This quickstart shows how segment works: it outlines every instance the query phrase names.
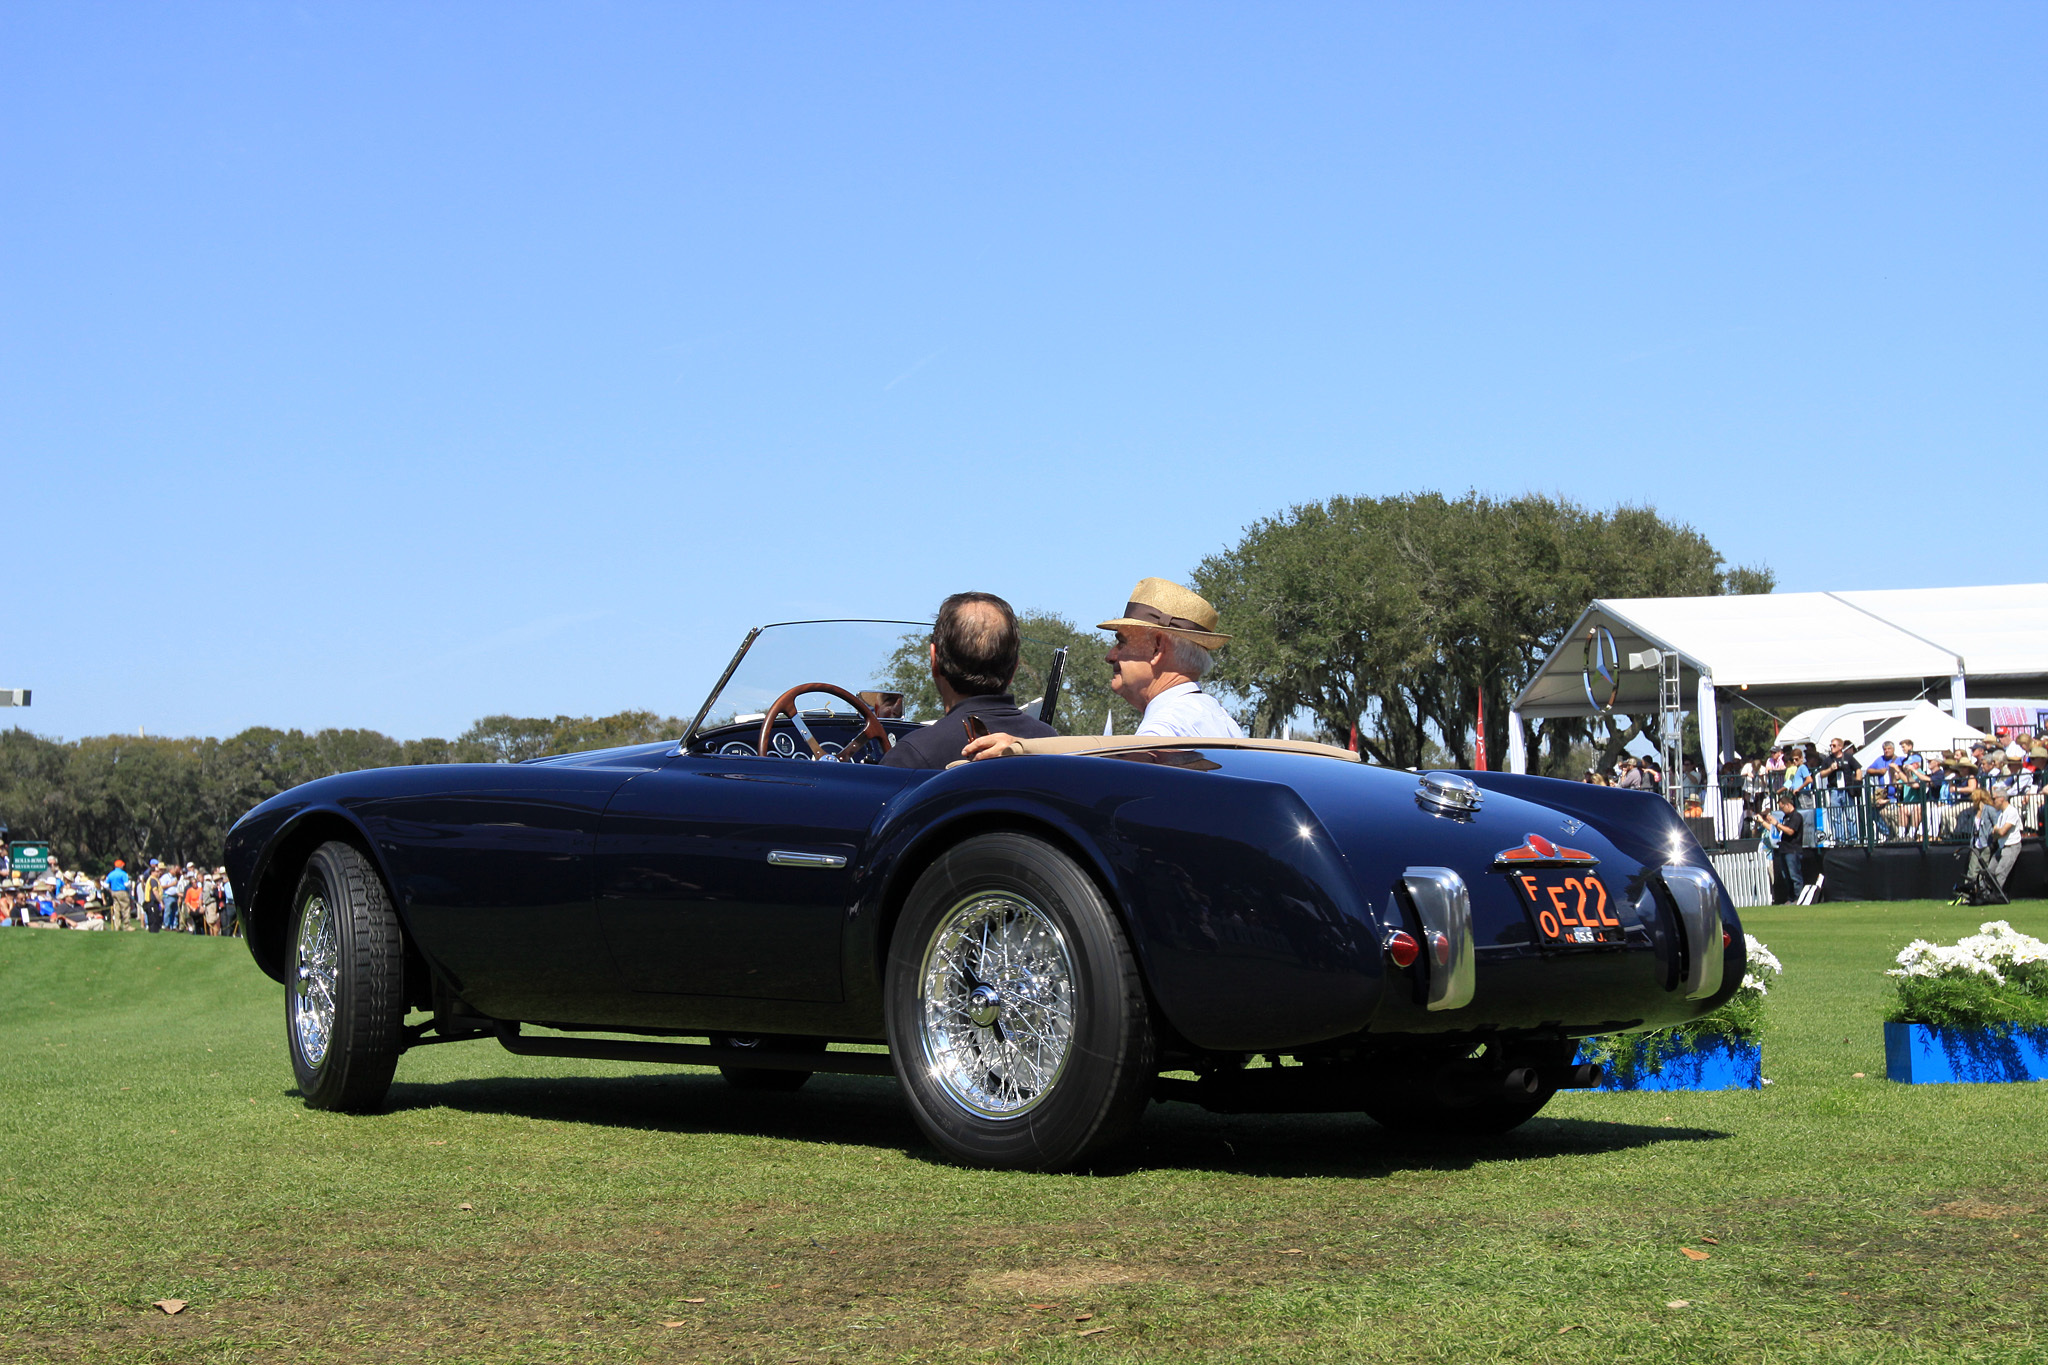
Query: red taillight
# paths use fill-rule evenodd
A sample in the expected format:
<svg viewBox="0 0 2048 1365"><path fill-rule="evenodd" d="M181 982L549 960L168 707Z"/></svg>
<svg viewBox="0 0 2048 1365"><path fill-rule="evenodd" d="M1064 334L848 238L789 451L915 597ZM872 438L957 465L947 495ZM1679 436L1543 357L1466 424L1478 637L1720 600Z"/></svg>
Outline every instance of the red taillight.
<svg viewBox="0 0 2048 1365"><path fill-rule="evenodd" d="M1723 937L1723 945L1724 949L1732 944L1732 937L1729 932L1724 926Z"/></svg>
<svg viewBox="0 0 2048 1365"><path fill-rule="evenodd" d="M1386 951L1397 967L1405 969L1414 964L1420 954L1420 945L1414 937L1405 931L1395 931L1386 939Z"/></svg>

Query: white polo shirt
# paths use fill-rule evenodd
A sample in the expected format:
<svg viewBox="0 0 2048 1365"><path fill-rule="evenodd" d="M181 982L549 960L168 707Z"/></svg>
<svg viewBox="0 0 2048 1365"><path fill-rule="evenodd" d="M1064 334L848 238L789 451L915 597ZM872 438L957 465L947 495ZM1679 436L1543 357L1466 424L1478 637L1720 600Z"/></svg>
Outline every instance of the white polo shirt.
<svg viewBox="0 0 2048 1365"><path fill-rule="evenodd" d="M1215 699L1202 691L1197 683L1190 682L1174 686L1154 697L1148 704L1136 732L1139 736L1243 737L1243 731Z"/></svg>

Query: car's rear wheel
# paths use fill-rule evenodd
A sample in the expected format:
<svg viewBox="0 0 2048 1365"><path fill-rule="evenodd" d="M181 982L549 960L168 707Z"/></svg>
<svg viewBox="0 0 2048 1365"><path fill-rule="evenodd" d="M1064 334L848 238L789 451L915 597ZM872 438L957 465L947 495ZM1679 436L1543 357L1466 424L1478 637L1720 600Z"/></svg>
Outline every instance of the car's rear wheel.
<svg viewBox="0 0 2048 1365"><path fill-rule="evenodd" d="M335 840L317 848L307 862L293 899L294 946L286 999L288 1045L299 1088L311 1108L365 1113L380 1106L388 1091L402 1047L405 1005L403 940L397 917L378 873L359 849Z"/></svg>
<svg viewBox="0 0 2048 1365"><path fill-rule="evenodd" d="M1126 935L1115 913L1092 879L1062 852L1033 837L1004 833L970 838L941 856L913 887L891 940L885 985L888 1038L895 1068L918 1124L952 1158L979 1166L1047 1170L1073 1167L1129 1135L1144 1111L1152 1075L1153 1041L1144 991Z"/></svg>
<svg viewBox="0 0 2048 1365"><path fill-rule="evenodd" d="M718 1069L726 1081L737 1090L758 1093L789 1093L801 1089L814 1073L807 1071L723 1065ZM770 1035L734 1035L716 1034L709 1037L710 1045L736 1049L743 1055L747 1050L760 1049L787 1052L825 1052L827 1043L824 1039Z"/></svg>

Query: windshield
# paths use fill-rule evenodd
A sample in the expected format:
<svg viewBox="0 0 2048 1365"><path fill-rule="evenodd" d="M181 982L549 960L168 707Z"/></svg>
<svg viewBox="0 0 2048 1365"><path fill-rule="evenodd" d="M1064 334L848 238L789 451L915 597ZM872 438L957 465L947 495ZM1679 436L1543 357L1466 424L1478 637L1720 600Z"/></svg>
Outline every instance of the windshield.
<svg viewBox="0 0 2048 1365"><path fill-rule="evenodd" d="M935 720L943 713L931 674L927 647L932 627L930 622L855 619L785 622L759 627L749 633L684 736L684 744L701 731L736 722L759 721L777 698L794 685L829 682L853 693L883 693L901 696L901 718L914 721ZM1062 733L1099 731L1107 701L1106 672L1095 637L1068 630L1024 634L1019 668L1011 689L1018 705L1038 715L1059 648L1068 647L1054 723ZM846 702L829 694L813 693L801 700L804 710L853 713ZM1069 681L1081 677L1079 693Z"/></svg>

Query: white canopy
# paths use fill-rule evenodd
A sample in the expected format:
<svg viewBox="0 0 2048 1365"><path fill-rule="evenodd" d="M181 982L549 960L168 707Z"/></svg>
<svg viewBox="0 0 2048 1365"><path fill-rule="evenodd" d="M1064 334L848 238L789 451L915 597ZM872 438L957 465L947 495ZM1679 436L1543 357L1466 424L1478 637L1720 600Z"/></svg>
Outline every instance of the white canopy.
<svg viewBox="0 0 2048 1365"><path fill-rule="evenodd" d="M1706 750L1718 756L1732 692L1759 706L1833 707L1858 702L1907 702L1931 695L1950 701L1955 721L1963 720L1969 689L2013 695L2048 695L2048 582L1976 587L1594 600L1523 690L1513 706L1518 718L1591 717L1611 703L1613 711L1639 716L1659 706L1659 670L1630 663L1651 650L1677 655L1685 708L1698 712ZM1589 638L1597 629L1611 632L1619 660L1618 687L1587 674ZM1521 725L1511 725L1511 762L1519 768Z"/></svg>
<svg viewBox="0 0 2048 1365"><path fill-rule="evenodd" d="M2048 688L2048 583L1988 587L1595 600L1522 692L1515 706L1526 717L1593 715L1583 678L1588 631L1599 626L1612 632L1624 669L1615 708L1625 713L1656 707L1658 678L1654 669L1626 669L1629 655L1653 648L1678 653L1689 690L1703 675L1719 687L1740 689L1761 705L1907 699L1964 674L1971 688L2021 694Z"/></svg>

